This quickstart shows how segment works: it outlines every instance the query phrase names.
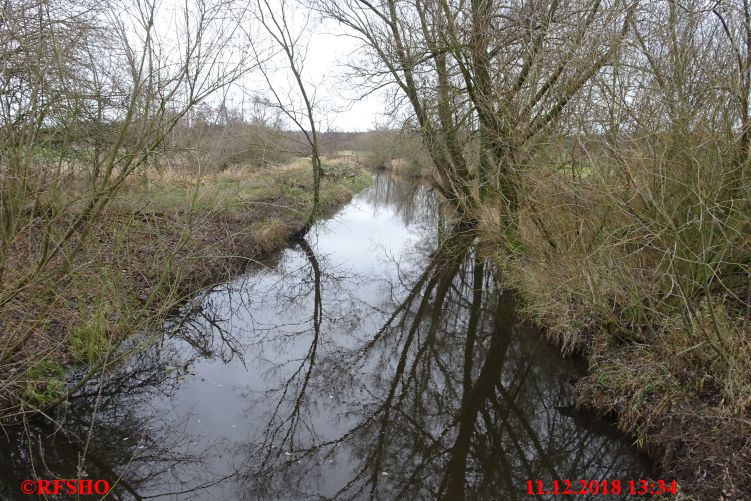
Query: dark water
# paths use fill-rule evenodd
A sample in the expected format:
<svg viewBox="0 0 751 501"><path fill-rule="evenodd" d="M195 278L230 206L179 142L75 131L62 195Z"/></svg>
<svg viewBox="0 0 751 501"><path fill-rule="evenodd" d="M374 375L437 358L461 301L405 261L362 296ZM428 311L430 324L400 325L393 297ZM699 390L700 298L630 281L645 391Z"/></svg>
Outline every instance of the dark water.
<svg viewBox="0 0 751 501"><path fill-rule="evenodd" d="M124 370L114 371L85 388L53 417L57 423L29 423L26 429L9 428L0 440L0 498L29 499L19 493L19 483L28 477L106 479L114 486L111 499L462 499L532 499L525 494L527 479L639 479L650 473L643 459L607 426L573 410L573 366L516 320L513 296L496 288L490 269L476 254L472 230L453 227L441 215L429 189L379 173L371 187L359 195L334 218L316 226L301 243L284 251L273 268L260 268L201 295L202 308L185 309L166 327L167 335L137 351Z"/></svg>

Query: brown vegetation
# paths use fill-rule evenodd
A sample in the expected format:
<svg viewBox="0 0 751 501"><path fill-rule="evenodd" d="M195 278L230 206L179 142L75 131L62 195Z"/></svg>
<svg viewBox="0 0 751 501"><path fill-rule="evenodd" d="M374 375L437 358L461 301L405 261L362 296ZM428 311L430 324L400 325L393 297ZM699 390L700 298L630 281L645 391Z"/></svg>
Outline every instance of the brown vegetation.
<svg viewBox="0 0 751 501"><path fill-rule="evenodd" d="M179 303L203 287L228 279L250 263L262 264L286 245L288 238L306 224L312 203L311 177L307 161L302 160L276 167L235 166L203 175L184 168L171 167L134 177L96 222L81 249L69 263L59 259L49 265L50 280L59 276L57 283L42 282L27 288L4 307L0 320L4 334L3 362L0 366L0 397L4 419L40 409L64 399L71 387L65 385L67 368L83 365L91 373L108 363L118 345L135 333L154 328ZM326 177L321 186L321 216L329 215L369 182L369 176L356 169L343 170L342 162L332 158L324 164L340 175ZM27 257L29 248L37 245L34 226L14 241L6 279L13 281L26 268L16 264Z"/></svg>
<svg viewBox="0 0 751 501"><path fill-rule="evenodd" d="M510 3L491 0L423 2L388 0L379 3L316 0L314 6L352 30L363 43L371 65L353 64L353 74L366 84L393 85L396 106L391 115L406 114L405 124L420 134L431 157L440 191L470 220L481 222L490 254L504 271L505 285L515 287L526 301L525 312L544 326L566 351L582 352L590 362L590 375L579 383L581 405L618 414L619 424L658 457L663 477L678 477L684 493L700 499L735 499L751 496L751 446L749 429L751 293L751 3L737 0L708 5L699 1Z"/></svg>
<svg viewBox="0 0 751 501"><path fill-rule="evenodd" d="M523 178L524 194L516 238L510 241L499 229L502 223L496 209L484 208L480 217L491 255L503 271L504 282L520 291L526 314L544 327L564 351L582 353L589 362L589 374L577 383L579 405L601 412L617 414L619 426L656 457L662 477L678 479L684 493L699 499L715 499L719 493L734 500L751 491L751 338L749 334L749 271L751 264L751 185L731 182L737 166L732 157L706 136L692 148L693 163L678 162L666 155L651 159L641 143L622 145L625 162L616 167L582 158L574 168L554 165ZM685 155L689 142L672 135Z"/></svg>
<svg viewBox="0 0 751 501"><path fill-rule="evenodd" d="M702 499L734 499L751 495L751 365L751 3L735 0L708 5L698 1L551 2L310 0L309 7L349 30L363 44L350 82L372 91L388 88L404 133L380 130L344 140L369 153L354 162L432 176L439 191L468 221L481 224L491 255L525 301L527 315L542 324L565 351L582 352L590 362L590 374L579 383L581 405L618 414L619 424L659 458L663 476L677 476L684 493ZM0 39L5 56L0 104L0 320L0 365L7 394L21 395L21 401L51 402L60 398L60 361L44 357L62 352L91 362L121 338L113 332L133 331L154 320L153 309L180 296L181 284L204 284L203 270L185 264L260 252L281 242L295 222L318 211L301 212L327 170L319 156L333 149L314 121L315 100L302 75L305 50L293 24L269 2L255 2L255 18L285 57L305 104L290 102L266 79L280 111L301 130L293 136L271 120L239 119L222 106L207 120L196 105L249 70L239 60L266 65L266 53L246 40L256 59L230 44L243 29L232 2L201 0L187 6L174 27L186 50L167 51L154 28L155 6L137 1L132 20L113 7L26 0L3 5ZM313 171L302 182L299 170L277 168L296 154L295 140L310 147ZM160 161L188 158L186 171L170 180ZM236 162L250 162L264 171L235 172ZM243 223L248 214L264 219L250 232ZM197 180L211 168L209 185ZM335 190L335 201L350 192Z"/></svg>

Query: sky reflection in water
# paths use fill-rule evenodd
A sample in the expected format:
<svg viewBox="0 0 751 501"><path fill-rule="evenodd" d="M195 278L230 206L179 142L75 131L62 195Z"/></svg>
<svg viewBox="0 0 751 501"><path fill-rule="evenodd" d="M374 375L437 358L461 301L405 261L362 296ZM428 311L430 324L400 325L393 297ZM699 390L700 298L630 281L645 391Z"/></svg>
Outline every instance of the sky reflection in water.
<svg viewBox="0 0 751 501"><path fill-rule="evenodd" d="M564 361L532 331L516 322L513 296L496 288L489 269L475 254L475 236L470 229L456 229L441 218L434 196L426 187L378 173L372 185L332 219L316 226L301 242L284 251L273 269L254 270L202 295L203 310L184 311L165 328L169 334L134 357L128 367L84 388L59 415L63 427L36 423L28 430L8 429L10 442L0 442L0 497L24 499L17 490L22 479L33 478L31 463L44 478L77 478L79 460L89 478L117 481L114 499L322 499L525 499L526 479L642 479L649 471L642 458L605 426L572 409L574 364ZM96 400L100 399L88 449L85 445Z"/></svg>

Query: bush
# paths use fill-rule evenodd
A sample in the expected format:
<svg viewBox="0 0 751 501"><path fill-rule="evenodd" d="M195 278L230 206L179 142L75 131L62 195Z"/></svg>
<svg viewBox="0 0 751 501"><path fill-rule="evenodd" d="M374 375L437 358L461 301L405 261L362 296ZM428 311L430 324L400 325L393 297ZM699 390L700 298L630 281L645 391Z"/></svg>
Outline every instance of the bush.
<svg viewBox="0 0 751 501"><path fill-rule="evenodd" d="M419 136L406 131L402 131L382 129L361 133L357 137L355 148L363 154L363 162L367 168L382 168L391 169L403 175L414 176L426 175L432 170L432 161Z"/></svg>
<svg viewBox="0 0 751 501"><path fill-rule="evenodd" d="M606 412L617 411L621 427L658 449L674 450L688 432L696 443L684 450L732 450L747 437L747 425L724 431L721 436L707 429L708 423L751 415L751 323L749 319L751 286L751 187L747 165L738 162L733 146L707 133L699 140L696 135L656 135L622 144L607 164L600 158L572 171L552 162L532 159L521 176L522 200L517 228L502 228L499 210L486 207L481 214L483 230L492 240L495 258L504 271L504 280L516 287L523 298L525 314L547 328L547 333L568 351L582 351L589 359L590 373L579 385L579 403ZM692 454L666 460L670 467L692 475L702 458ZM736 468L744 461L726 456L712 468ZM748 461L749 448L739 451Z"/></svg>

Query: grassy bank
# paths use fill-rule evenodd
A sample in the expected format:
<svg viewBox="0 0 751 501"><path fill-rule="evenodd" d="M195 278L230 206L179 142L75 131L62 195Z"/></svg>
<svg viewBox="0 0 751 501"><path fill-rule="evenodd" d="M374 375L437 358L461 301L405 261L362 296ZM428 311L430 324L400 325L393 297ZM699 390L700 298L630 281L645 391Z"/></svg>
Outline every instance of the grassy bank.
<svg viewBox="0 0 751 501"><path fill-rule="evenodd" d="M42 409L63 399L71 386L70 371L98 371L111 362L110 354L124 339L159 322L179 303L200 289L241 271L249 263L263 261L286 245L288 237L304 226L312 205L312 180L309 161L301 159L279 166L256 167L236 165L206 174L180 167L153 167L132 177L92 227L89 236L71 244L84 246L77 252L62 252L45 274L0 310L2 361L0 365L0 398L2 417L8 420ZM328 217L370 182L370 174L330 158L324 165L329 174L322 179L320 217ZM26 270L36 250L42 245L38 229L30 223L15 240L5 278L11 281ZM60 219L75 215L79 182L72 175L66 189L49 195L49 207L33 209L55 211L61 206L69 207L70 214L60 212Z"/></svg>
<svg viewBox="0 0 751 501"><path fill-rule="evenodd" d="M751 492L751 338L749 317L751 286L751 186L733 155L704 140L689 150L685 138L671 138L681 142L682 149L654 148L661 156L652 156L639 145L619 165L604 157L562 167L552 162L537 162L520 178L523 196L517 229L502 228L500 211L491 204L479 215L491 255L503 272L504 280L520 292L526 316L536 321L565 352L582 354L589 362L589 373L577 383L579 406L617 416L619 426L655 458L661 479L678 480L684 495L696 499L746 499Z"/></svg>

